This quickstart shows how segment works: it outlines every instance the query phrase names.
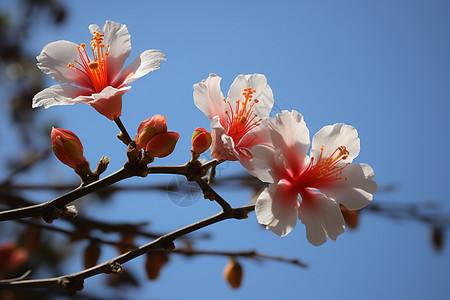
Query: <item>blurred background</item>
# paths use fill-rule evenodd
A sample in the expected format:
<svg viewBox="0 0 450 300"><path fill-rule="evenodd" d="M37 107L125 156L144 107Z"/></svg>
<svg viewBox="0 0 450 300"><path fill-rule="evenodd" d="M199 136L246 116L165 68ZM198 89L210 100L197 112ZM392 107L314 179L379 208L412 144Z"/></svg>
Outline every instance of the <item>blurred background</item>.
<svg viewBox="0 0 450 300"><path fill-rule="evenodd" d="M94 166L103 154L112 160L105 175L121 168L126 159L126 147L116 138L117 126L85 104L31 110L31 100L35 93L55 83L37 69L35 58L47 43L58 40L69 40L78 44L90 42L89 26L111 20L126 24L131 35L132 51L126 65L146 49L161 49L167 58L160 69L136 81L123 99L122 121L133 137L140 122L156 114L167 116L169 130L180 132L181 137L172 156L154 161L154 165L178 165L190 160L191 133L199 126L209 129L209 121L193 103L193 85L215 73L222 77L222 90L225 95L237 74L265 73L275 97L274 115L284 109L302 112L312 135L325 125L342 122L356 126L361 140L361 153L355 161L368 163L373 167L379 188L371 205L359 212L358 221L335 241L316 247L307 243L304 226L300 222L288 236L281 238L260 226L252 212L247 220L223 222L204 229L177 243L177 248L207 251L249 251L301 260L308 269L284 262L237 257L244 273L241 287L233 290L221 275L229 259L228 255L169 255L155 280L150 280L145 267L149 259L143 256L126 264L124 276L101 275L87 279L84 290L76 294L75 299L286 299L449 299L450 251L447 242L450 211L449 198L444 187L448 186L450 136L448 121L450 110L450 3L444 0L428 1L403 0L393 1L134 1L121 2L105 1L19 0L0 2L0 156L0 204L2 209L47 201L79 185L79 179L71 169L61 164L49 151L51 125L74 131L83 142L86 157ZM22 264L4 274L16 277L31 268L31 278L43 278L82 271L87 257L99 256L100 263L118 255L117 243L141 245L152 240L151 234L163 234L217 213L220 206L203 198L196 187L181 177L154 175L146 178L131 178L103 191L77 200L80 223L58 220L49 226L61 230L53 232L34 219L0 223L0 249L12 244L22 251ZM213 188L233 206L245 205L260 187L236 161L219 165ZM22 294L2 293L4 299L66 299L61 291L36 290ZM114 231L112 224L131 225Z"/></svg>

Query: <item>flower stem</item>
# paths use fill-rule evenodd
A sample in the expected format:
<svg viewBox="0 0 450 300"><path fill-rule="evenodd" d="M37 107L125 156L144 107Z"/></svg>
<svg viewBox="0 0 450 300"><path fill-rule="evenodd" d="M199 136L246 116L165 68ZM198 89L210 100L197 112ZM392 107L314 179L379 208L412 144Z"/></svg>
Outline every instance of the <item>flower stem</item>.
<svg viewBox="0 0 450 300"><path fill-rule="evenodd" d="M124 137L128 145L132 140L126 129L121 121L119 117L118 117L114 119L115 122L119 128Z"/></svg>

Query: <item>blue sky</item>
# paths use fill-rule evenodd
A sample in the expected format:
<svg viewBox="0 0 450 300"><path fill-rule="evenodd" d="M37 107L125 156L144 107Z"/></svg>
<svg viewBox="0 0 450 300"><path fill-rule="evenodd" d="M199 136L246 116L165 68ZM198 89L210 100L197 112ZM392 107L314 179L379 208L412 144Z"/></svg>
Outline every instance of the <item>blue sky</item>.
<svg viewBox="0 0 450 300"><path fill-rule="evenodd" d="M442 211L450 212L445 187L448 183L450 137L447 122L450 111L450 2L444 1L234 1L131 1L123 3L108 1L81 1L65 2L70 11L66 26L55 28L45 25L30 38L29 47L37 55L47 42L64 39L78 43L90 41L89 24L95 23L101 26L108 19L127 24L132 37L132 51L129 61L146 49L161 49L168 57L160 69L138 80L124 97L122 120L132 135L142 120L158 113L167 116L169 129L180 132L181 138L173 155L155 162L162 165L181 164L189 159L190 135L197 126L209 127L208 119L193 105L192 86L214 72L222 77L222 91L226 94L231 83L238 74L264 73L275 95L274 114L285 108L302 112L312 135L325 125L342 122L356 126L361 140L361 154L354 162L367 162L373 167L378 185L399 184L393 193L375 195L375 202L420 203L431 200L438 202ZM242 289L231 291L220 276L227 259L204 257L189 259L174 257L157 282L146 282L146 289L126 291L140 299L210 299L251 298L270 299L274 297L288 299L444 299L448 297L450 247L436 254L429 243L429 228L417 222L395 222L363 212L360 227L355 231L347 231L334 243L330 241L318 248L307 243L304 226L300 224L284 239L260 228L253 214L247 221L228 221L207 229L215 234L213 241L199 243L198 248L230 250L253 249L269 254L298 258L312 266L306 271L283 263L267 262L262 265L242 259L245 275ZM118 194L109 207L85 205L85 213L103 219L150 221L154 229L168 231L214 214L219 209L215 204L200 200L187 209L175 206L166 195L159 193ZM75 131L84 143L86 157L93 162L105 154L111 158L109 173L123 165L125 148L115 138L116 126L87 105L79 104L74 106L56 107L40 112L41 120L56 119L61 127ZM217 188L218 192L233 205L245 204L251 192L247 190ZM53 182L74 180L74 174L55 161L51 168ZM241 174L244 170L237 162L223 165L219 175ZM125 183L166 182L172 177L156 176L149 179L131 179ZM86 282L86 289L95 289L95 283L104 280L99 276ZM128 265L142 275L142 259ZM75 259L69 267L74 273L80 270L81 263ZM101 260L109 259L115 252L106 250Z"/></svg>

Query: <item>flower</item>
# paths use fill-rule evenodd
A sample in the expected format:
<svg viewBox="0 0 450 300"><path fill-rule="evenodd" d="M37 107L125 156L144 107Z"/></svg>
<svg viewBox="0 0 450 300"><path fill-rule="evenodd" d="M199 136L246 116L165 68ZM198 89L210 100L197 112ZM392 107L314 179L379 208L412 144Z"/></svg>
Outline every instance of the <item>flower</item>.
<svg viewBox="0 0 450 300"><path fill-rule="evenodd" d="M50 86L34 96L32 103L33 109L42 105L46 108L56 105L72 105L76 103L87 103L110 120L120 117L122 106L122 95L131 88L128 84L152 71L159 69L161 60L165 60L164 54L158 50L147 50L143 52L128 66L122 70L124 64L131 51L130 35L126 25L110 21L106 21L102 31L96 24L89 25L89 29L93 36L90 43L90 48L83 43L79 45L69 41L61 40L47 44L37 58L37 66L46 74L56 81L63 84ZM91 56L87 53L91 51Z"/></svg>
<svg viewBox="0 0 450 300"><path fill-rule="evenodd" d="M262 74L244 75L238 75L232 84L226 98L225 99L220 89L220 77L214 74L210 74L208 78L199 83L194 85L194 90L193 95L196 106L211 120L212 136L211 155L218 160L238 160L245 162L251 158L250 150L254 145L261 144L270 144L267 132L261 129L261 125L264 119L268 117L274 102L272 90L267 83L266 77Z"/></svg>
<svg viewBox="0 0 450 300"><path fill-rule="evenodd" d="M53 127L51 133L51 137L52 149L56 156L61 162L74 169L77 174L82 174L86 172L90 172L89 168L89 164L83 154L83 146L81 142L77 136L72 132L68 130Z"/></svg>
<svg viewBox="0 0 450 300"><path fill-rule="evenodd" d="M283 111L274 118L268 119L267 124L274 147L262 145L254 146L252 150L253 159L249 161L248 171L264 182L270 183L257 198L255 206L255 211L258 221L279 236L284 236L292 230L299 218L306 227L307 238L312 244L317 246L323 244L329 236L334 241L344 230L345 225L339 204L343 205L350 210L360 209L370 203L377 188L377 184L373 181L374 175L373 169L368 165L351 163L360 152L360 142L356 129L352 126L341 123L323 127L313 138L309 157L307 152L310 145L309 138L309 131L303 119L302 115L295 111ZM298 194L302 198L299 204Z"/></svg>

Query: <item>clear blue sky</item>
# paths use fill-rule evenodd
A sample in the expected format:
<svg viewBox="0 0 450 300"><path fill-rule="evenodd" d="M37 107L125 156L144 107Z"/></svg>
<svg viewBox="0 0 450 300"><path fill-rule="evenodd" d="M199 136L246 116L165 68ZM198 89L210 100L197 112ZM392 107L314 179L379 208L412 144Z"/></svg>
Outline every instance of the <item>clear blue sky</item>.
<svg viewBox="0 0 450 300"><path fill-rule="evenodd" d="M133 135L140 121L158 113L167 116L169 128L182 134L175 152L170 158L158 160L157 164L182 164L189 158L190 138L193 129L199 126L209 128L209 120L193 105L192 86L212 72L222 76L222 89L225 94L237 74L264 73L274 93L277 110L294 109L302 113L312 134L325 125L342 122L356 126L361 140L361 153L355 162L366 162L372 166L379 186L395 183L400 187L392 193L375 195L375 202L421 203L428 200L438 201L444 211L450 211L445 188L448 184L450 138L448 120L450 103L450 1L237 1L65 1L70 13L66 26L55 29L46 25L30 38L29 46L37 55L47 42L64 39L78 43L90 41L88 25L94 23L102 26L107 19L127 24L132 37L132 53L127 63L145 49L160 49L168 56L161 68L133 83L131 91L124 96L122 121ZM267 262L263 265L242 259L245 275L241 290L231 290L220 277L227 260L223 258L198 257L188 260L175 256L156 282L146 282L146 288L140 291L128 290L136 299L342 299L449 299L448 280L450 276L450 246L437 255L430 245L428 228L416 222L395 222L363 212L360 229L343 233L334 244L331 240L318 248L307 243L304 226L300 224L284 239L260 228L253 213L247 221L228 221L207 229L215 234L214 241L197 244L199 248L228 250L255 249L264 253L298 258L311 265L307 271L283 263ZM162 193L118 195L111 207L85 206L86 214L108 220L150 220L154 229L168 231L211 215L219 209L214 203L200 201L188 208L177 207ZM103 155L111 157L110 173L123 165L125 148L115 138L116 126L87 105L79 104L74 106L54 107L39 114L43 120L58 119L61 126L77 133L84 143L86 156L92 163ZM245 204L251 192L218 188L218 192L233 205ZM69 182L75 175L55 161L52 169L54 183L62 177ZM220 174L229 175L245 172L238 163L224 165ZM142 274L142 259L125 265ZM95 289L95 283L105 279L99 276L86 282L85 289ZM148 179L160 183L171 179L167 175ZM77 259L69 268L76 273L82 266ZM116 253L105 250L101 259L106 260ZM146 183L138 178L125 183Z"/></svg>

